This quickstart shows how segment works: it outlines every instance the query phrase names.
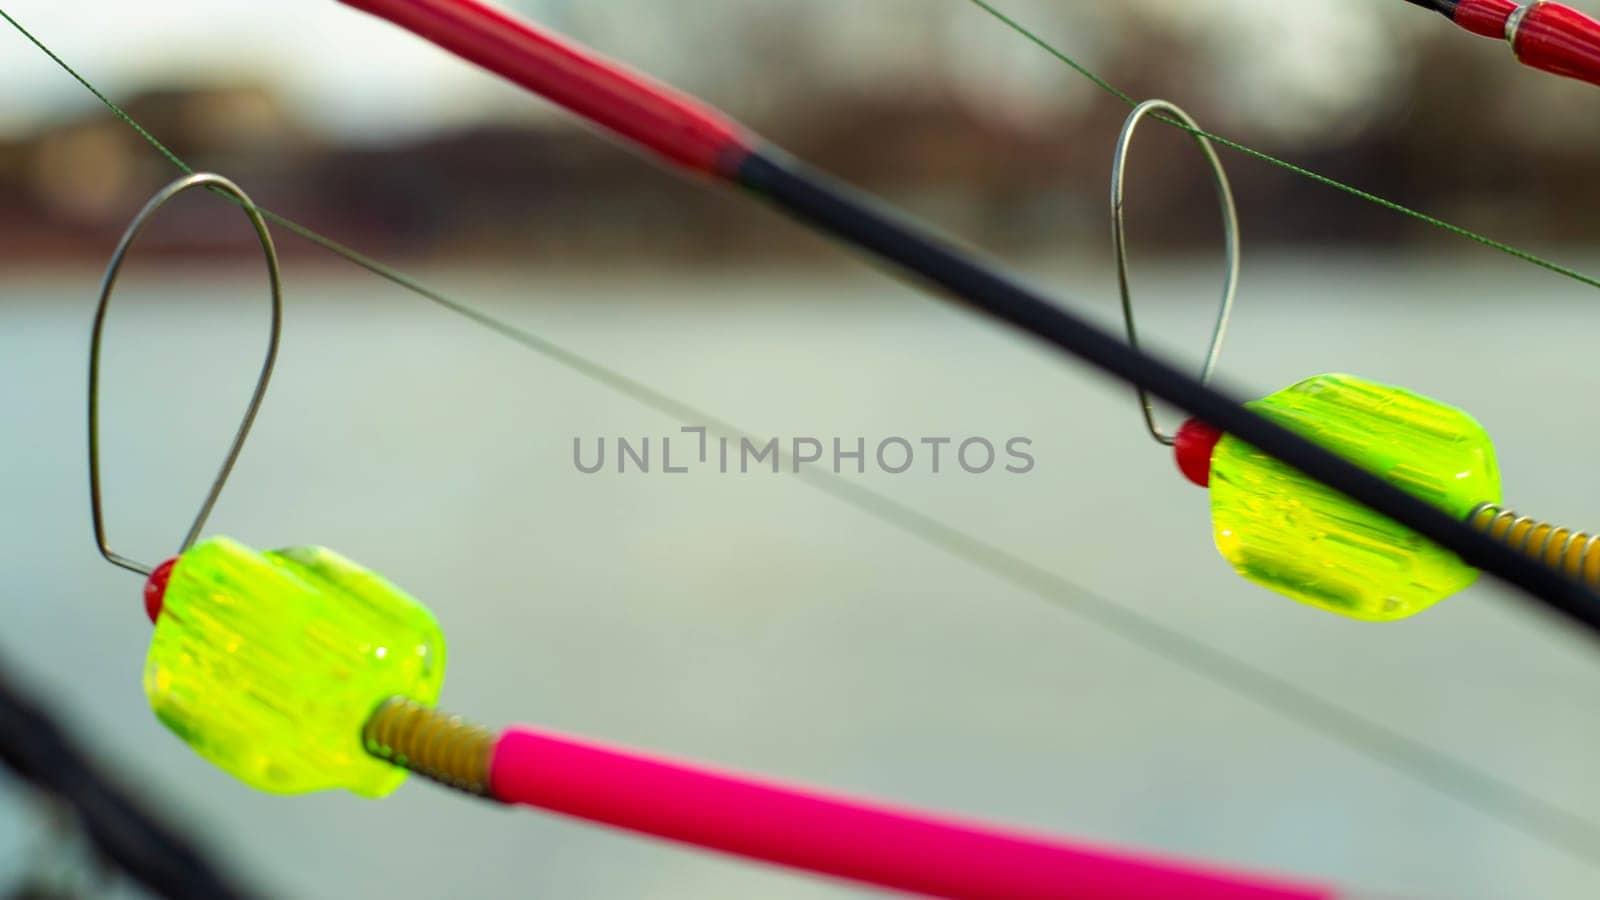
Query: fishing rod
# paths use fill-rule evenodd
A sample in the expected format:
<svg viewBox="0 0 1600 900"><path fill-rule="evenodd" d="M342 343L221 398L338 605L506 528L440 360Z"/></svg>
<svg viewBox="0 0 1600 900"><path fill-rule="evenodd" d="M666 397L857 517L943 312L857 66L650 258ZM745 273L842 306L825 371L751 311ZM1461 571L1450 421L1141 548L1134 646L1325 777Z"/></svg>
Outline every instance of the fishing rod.
<svg viewBox="0 0 1600 900"><path fill-rule="evenodd" d="M1327 884L1234 871L1076 843L880 804L614 747L526 725L493 732L436 710L447 663L445 637L433 612L379 575L323 547L301 546L262 552L220 535L198 540L262 406L275 366L282 326L282 290L277 254L262 212L239 187L221 176L198 172L171 183L146 204L119 242L104 277L91 331L87 407L91 516L97 548L109 563L146 576L143 603L154 628L146 658L144 689L156 717L213 764L253 788L282 795L341 788L372 799L392 794L410 773L498 803L528 806L711 850L892 890L960 900L1138 900L1151 896L1200 900L1335 900L1352 896ZM261 242L269 275L271 314L266 352L245 412L176 556L156 566L115 553L105 531L99 448L100 361L107 310L128 252L154 214L181 193L208 188L242 207ZM9 724L0 691L0 732ZM210 874L196 860L194 878Z"/></svg>
<svg viewBox="0 0 1600 900"><path fill-rule="evenodd" d="M724 114L637 74L562 36L476 0L340 0L347 5L389 21L562 106L676 168L747 191L815 229L837 237L942 291L947 297L1004 322L1145 390L1456 554L1468 564L1519 586L1541 604L1600 638L1600 599L1562 570L1485 533L1439 507L1417 497L1154 356L1137 349L898 214L831 181L765 143Z"/></svg>
<svg viewBox="0 0 1600 900"><path fill-rule="evenodd" d="M1512 0L1406 0L1412 4L1437 11L1464 29L1480 36L1506 40L1519 61L1534 68L1600 86L1600 22L1564 4L1539 0L1529 3L1519 3Z"/></svg>

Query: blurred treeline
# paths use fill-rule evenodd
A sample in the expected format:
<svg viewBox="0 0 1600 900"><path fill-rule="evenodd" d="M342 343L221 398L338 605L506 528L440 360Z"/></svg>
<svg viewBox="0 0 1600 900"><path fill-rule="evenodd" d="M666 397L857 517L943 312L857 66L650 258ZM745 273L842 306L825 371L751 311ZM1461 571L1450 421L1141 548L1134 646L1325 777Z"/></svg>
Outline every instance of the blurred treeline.
<svg viewBox="0 0 1600 900"><path fill-rule="evenodd" d="M1111 149L1128 107L970 3L890 0L861 4L697 0L691 3L544 3L539 9L552 23L722 106L793 152L863 187L886 195L973 241L1005 252L1103 246ZM1521 68L1502 44L1477 39L1400 0L1369 0L1337 6L1252 0L1083 2L1010 1L997 4L1136 98L1160 96L1182 103L1207 127L1327 175L1514 242L1586 242L1600 233L1600 90ZM271 82L222 73L182 84L102 85L184 159L240 181L262 203L358 246L441 257L713 259L815 253L818 245L774 217L755 216L725 193L704 191L655 169L529 100L526 110L395 140L352 139L309 123ZM145 196L175 173L163 159L106 112L41 121L34 132L0 141L0 258L100 257ZM1439 238L1426 228L1235 152L1224 151L1252 245L1410 244ZM1211 186L1199 156L1183 136L1152 125L1135 154L1129 205L1143 248L1185 249L1216 244ZM250 249L244 229L214 230L215 212L191 203L165 224L157 251Z"/></svg>

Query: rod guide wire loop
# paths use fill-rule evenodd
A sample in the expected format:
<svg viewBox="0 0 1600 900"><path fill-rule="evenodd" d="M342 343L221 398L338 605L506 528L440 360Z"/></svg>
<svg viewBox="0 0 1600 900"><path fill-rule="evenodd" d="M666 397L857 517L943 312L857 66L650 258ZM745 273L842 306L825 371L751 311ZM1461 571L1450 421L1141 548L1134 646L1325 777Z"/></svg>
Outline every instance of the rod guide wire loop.
<svg viewBox="0 0 1600 900"><path fill-rule="evenodd" d="M1173 102L1153 98L1136 106L1126 120L1118 139L1113 164L1110 201L1113 243L1120 296L1129 344L1136 349L1139 345L1130 285L1124 206L1127 159L1137 127L1149 114L1162 113L1161 120L1186 126L1205 155L1211 169L1224 222L1226 273L1216 323L1199 379L1202 384L1209 383L1221 353L1236 296L1241 264L1240 240L1236 202L1224 167L1210 139L1204 135L1195 120ZM1147 431L1161 445L1174 446L1176 435L1162 432L1155 421L1153 405L1149 392L1140 386L1137 393Z"/></svg>
<svg viewBox="0 0 1600 900"><path fill-rule="evenodd" d="M180 554L194 544L212 511L247 438L264 398L277 357L282 325L282 288L278 256L262 212L236 184L218 174L194 173L174 181L158 192L132 220L114 251L102 281L91 335L87 400L89 477L92 521L97 546L102 556L112 564L148 577L154 568L116 553L108 547L104 520L99 445L99 388L101 352L106 313L124 263L132 247L155 213L183 192L203 187L234 202L243 209L256 233L264 253L270 287L271 321L267 348L256 384L226 455L180 547Z"/></svg>

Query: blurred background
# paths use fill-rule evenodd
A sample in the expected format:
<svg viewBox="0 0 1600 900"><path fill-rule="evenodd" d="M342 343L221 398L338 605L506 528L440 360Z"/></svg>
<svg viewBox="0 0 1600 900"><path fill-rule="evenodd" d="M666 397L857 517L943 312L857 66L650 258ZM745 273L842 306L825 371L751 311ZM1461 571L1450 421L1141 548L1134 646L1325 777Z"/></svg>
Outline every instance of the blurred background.
<svg viewBox="0 0 1600 900"><path fill-rule="evenodd" d="M740 220L737 203L668 178L575 127L570 119L518 91L350 11L320 3L170 2L143 5L18 2L14 10L191 163L229 171L282 212L330 228L355 243L418 256L525 259L532 253L727 260L800 253L816 247L775 219ZM511 5L717 104L798 154L992 247L1025 252L1102 243L1108 150L1125 112L1091 83L967 3L698 0L693 3L525 1ZM1072 3L1018 0L1007 11L1132 95L1174 97L1210 128L1389 197L1521 242L1593 238L1594 169L1600 126L1583 88L1521 71L1489 42L1475 41L1399 0L1284 4L1239 0ZM0 76L15 86L0 113L0 255L96 256L136 203L169 174L166 164L82 89L16 40L0 62ZM1265 166L1234 164L1252 246L1411 245L1437 237L1373 206L1341 200L1314 183ZM1199 221L1210 186L1188 152L1165 152L1156 137L1131 199L1152 240L1179 247L1212 239Z"/></svg>
<svg viewBox="0 0 1600 900"><path fill-rule="evenodd" d="M572 440L671 435L679 425L282 232L288 315L277 382L210 528L259 547L325 544L384 573L436 609L452 644L445 705L491 724L521 720L792 779L1103 842L1331 879L1389 897L1593 897L1596 868L1154 656L1078 617L864 517L785 476L585 476L572 466ZM419 276L430 286L762 435L1031 437L1039 465L1029 475L865 474L858 481L1052 569L1092 596L1125 606L1586 817L1600 819L1594 648L1485 583L1414 619L1379 627L1336 619L1241 582L1212 550L1205 498L1143 433L1131 392L878 272L740 197L677 179L430 46L328 0L112 3L0 0L4 8L195 167L228 174L264 205ZM6 550L4 660L150 801L273 897L848 897L860 892L527 813L502 813L415 783L387 801L257 795L204 764L152 719L138 682L146 633L137 580L99 560L88 530L81 407L89 321L101 268L128 219L176 171L33 45L0 27L0 542ZM1106 325L1118 323L1106 208L1111 152L1127 108L966 0L526 0L504 3L721 106L783 146L980 246ZM1520 68L1506 50L1399 0L1301 4L1253 0L999 1L998 7L1132 95L1177 100L1210 129L1371 191L1590 271L1600 268L1600 90ZM1226 150L1245 230L1244 286L1221 381L1254 396L1330 370L1403 385L1470 409L1496 436L1509 500L1529 513L1582 525L1600 520L1586 398L1600 387L1594 290ZM236 209L191 195L164 212L136 249L108 327L105 430L110 525L119 550L152 563L171 553L223 450L265 335L265 291L253 235ZM1128 211L1144 330L1158 350L1197 363L1222 272L1215 200L1203 161L1186 136L1147 126L1133 155ZM13 784L0 805L0 887L86 869L37 798Z"/></svg>

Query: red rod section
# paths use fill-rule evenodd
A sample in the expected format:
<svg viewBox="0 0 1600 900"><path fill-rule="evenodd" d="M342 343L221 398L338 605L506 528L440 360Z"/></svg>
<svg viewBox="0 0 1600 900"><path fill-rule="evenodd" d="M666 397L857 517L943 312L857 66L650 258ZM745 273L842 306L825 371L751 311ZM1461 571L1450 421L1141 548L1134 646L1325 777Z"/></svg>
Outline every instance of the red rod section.
<svg viewBox="0 0 1600 900"><path fill-rule="evenodd" d="M719 177L731 177L752 149L751 139L741 127L717 111L548 32L475 0L340 0L347 5L389 21L522 86L692 171Z"/></svg>
<svg viewBox="0 0 1600 900"><path fill-rule="evenodd" d="M1506 25L1511 15L1516 11L1520 4L1511 0L1461 0L1455 7L1450 16L1458 25L1475 34L1496 39L1505 39L1507 35Z"/></svg>
<svg viewBox="0 0 1600 900"><path fill-rule="evenodd" d="M1460 0L1448 14L1459 25L1475 34L1507 40L1520 61L1534 68L1594 84L1600 85L1600 22L1563 4L1552 2L1517 3L1512 0Z"/></svg>
<svg viewBox="0 0 1600 900"><path fill-rule="evenodd" d="M1600 22L1569 7L1555 3L1539 3L1530 7L1517 24L1512 39L1513 49L1520 61L1535 68L1595 84L1600 84Z"/></svg>
<svg viewBox="0 0 1600 900"><path fill-rule="evenodd" d="M891 889L935 897L992 900L1329 900L1338 896L1332 888L1219 871L1135 854L1080 847L1061 842L756 780L526 728L506 730L495 747L491 772L492 791L497 800L539 808L711 850Z"/></svg>

